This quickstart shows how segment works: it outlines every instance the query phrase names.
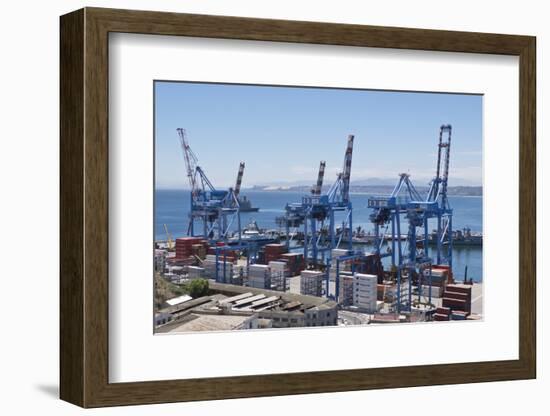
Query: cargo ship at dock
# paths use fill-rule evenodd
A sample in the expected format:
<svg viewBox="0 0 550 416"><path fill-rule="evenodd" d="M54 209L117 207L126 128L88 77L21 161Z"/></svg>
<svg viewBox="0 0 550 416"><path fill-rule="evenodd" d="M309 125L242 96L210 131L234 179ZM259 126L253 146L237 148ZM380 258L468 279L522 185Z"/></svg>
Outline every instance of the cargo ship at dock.
<svg viewBox="0 0 550 416"><path fill-rule="evenodd" d="M483 244L483 237L482 233L474 232L467 228L460 230L456 230L452 232L452 241L453 247L481 247ZM369 245L375 243L375 236L370 233L358 233L354 232L353 234L352 243L356 245ZM437 231L434 230L428 237L428 246L437 246ZM399 236L388 236L384 239L388 241L396 240L407 241L408 237L405 233ZM349 241L346 232L342 241L345 242ZM418 238L418 243L422 243L422 239ZM445 241L443 245L448 244Z"/></svg>
<svg viewBox="0 0 550 416"><path fill-rule="evenodd" d="M251 201L247 196L243 196L238 198L239 204L239 211L243 213L250 212L257 212L259 211L259 207L253 207Z"/></svg>
<svg viewBox="0 0 550 416"><path fill-rule="evenodd" d="M256 221L252 220L247 226L243 228L241 235L241 242L254 243L260 246L278 241L278 235L275 231L265 230L261 229L258 225ZM239 238L238 234L234 234L228 241L228 245L232 245L239 243Z"/></svg>
<svg viewBox="0 0 550 416"><path fill-rule="evenodd" d="M472 232L470 228L466 227L461 230L454 230L452 233L452 243L453 247L481 247L483 244L483 234L479 232ZM437 244L437 231L435 230L429 235L428 242L429 245L434 246Z"/></svg>

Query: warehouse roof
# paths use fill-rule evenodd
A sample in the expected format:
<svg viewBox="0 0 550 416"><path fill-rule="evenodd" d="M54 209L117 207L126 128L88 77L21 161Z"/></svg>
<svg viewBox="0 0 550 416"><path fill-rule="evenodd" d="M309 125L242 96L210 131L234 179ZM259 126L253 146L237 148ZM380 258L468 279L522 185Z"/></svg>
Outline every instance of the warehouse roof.
<svg viewBox="0 0 550 416"><path fill-rule="evenodd" d="M178 297L177 297L167 300L166 303L170 306L175 306L193 299L191 296L187 295L183 295Z"/></svg>
<svg viewBox="0 0 550 416"><path fill-rule="evenodd" d="M248 292L241 294L227 298L224 299L220 301L220 304L223 304L235 302L239 300L253 296L253 293L249 292Z"/></svg>
<svg viewBox="0 0 550 416"><path fill-rule="evenodd" d="M194 331L216 331L237 329L252 317L248 316L222 315L191 314L190 319L177 326L174 326L167 332L172 333Z"/></svg>
<svg viewBox="0 0 550 416"><path fill-rule="evenodd" d="M243 299L241 299L235 302L235 306L239 306L254 302L255 301L262 299L266 297L266 295L262 294L257 294L259 295L250 296Z"/></svg>
<svg viewBox="0 0 550 416"><path fill-rule="evenodd" d="M255 295L262 294L266 297L273 296L280 296L285 303L298 302L307 308L324 304L328 307L334 307L337 305L334 301L324 298L287 292L283 292L266 289L262 289L251 287L247 287L222 283L210 282L210 289L215 292L221 293L227 296L233 296L244 293L249 292L253 293Z"/></svg>

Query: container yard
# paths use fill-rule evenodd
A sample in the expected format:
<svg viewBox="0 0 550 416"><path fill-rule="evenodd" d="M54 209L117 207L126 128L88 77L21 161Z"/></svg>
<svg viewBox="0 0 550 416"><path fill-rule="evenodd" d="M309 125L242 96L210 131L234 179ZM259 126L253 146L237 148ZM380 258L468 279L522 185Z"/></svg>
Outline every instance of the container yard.
<svg viewBox="0 0 550 416"><path fill-rule="evenodd" d="M482 236L466 228L453 230L453 211L447 195L452 127L442 124L435 142L437 159L428 192L418 192L411 173L399 173L397 182L390 195L369 197L367 205L355 209L368 210L373 232L353 228L353 206L349 193L355 135L350 135L343 142L343 163L333 183L324 188L326 161L320 161L316 180L312 177L312 189L298 200L289 200L275 219L280 230L267 232L253 224L243 227L240 213L255 210L250 201L240 194L244 176L245 162L240 162L234 188L218 189L208 178L191 148L185 129L177 129L190 188L189 212L186 236L173 240L165 224L166 240L155 241L154 262L156 278L170 282L174 288L189 288L197 281L208 281L208 290L194 297L176 296L158 303L156 310L156 331L161 332L176 332L322 326L461 321L482 320L482 285L466 278L466 269L462 280L453 267L453 246L482 246Z"/></svg>

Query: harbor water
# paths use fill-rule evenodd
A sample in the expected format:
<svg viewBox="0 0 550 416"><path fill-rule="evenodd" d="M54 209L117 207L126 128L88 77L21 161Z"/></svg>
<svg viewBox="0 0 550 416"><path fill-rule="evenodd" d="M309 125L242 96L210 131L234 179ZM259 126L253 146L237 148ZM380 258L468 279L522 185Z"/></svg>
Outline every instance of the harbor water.
<svg viewBox="0 0 550 416"><path fill-rule="evenodd" d="M155 190L155 240L166 240L163 224L166 224L173 238L185 236L187 232L190 197L189 191L183 190ZM286 203L300 202L304 193L298 192L274 191L242 191L252 201L252 205L261 209L257 212L241 213L241 222L243 227L251 221L255 220L261 228L279 230L274 218L284 215ZM482 232L483 211L482 206L482 197L472 197L450 196L449 200L453 210L453 227L456 231L467 227L473 232ZM455 279L459 280L463 278L466 265L468 269L467 276L478 282L483 280L482 253L482 247L476 246L453 247L453 267ZM371 210L367 208L369 194L352 194L350 196L353 206L353 229L359 226L368 231L373 229L372 225L369 220ZM357 248L368 251L372 246L365 245ZM344 220L344 216L336 217L337 224Z"/></svg>

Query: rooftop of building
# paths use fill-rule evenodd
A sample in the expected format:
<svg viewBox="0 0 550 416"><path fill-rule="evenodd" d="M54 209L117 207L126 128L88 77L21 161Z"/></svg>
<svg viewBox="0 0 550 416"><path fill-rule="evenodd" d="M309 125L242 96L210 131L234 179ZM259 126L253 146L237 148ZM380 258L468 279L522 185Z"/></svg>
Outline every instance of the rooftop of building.
<svg viewBox="0 0 550 416"><path fill-rule="evenodd" d="M238 326L252 316L262 312L281 313L291 315L302 315L306 312L326 311L337 307L336 302L325 298L257 288L218 283L210 281L210 289L213 294L184 302L163 309L158 312L172 315L173 321L157 327L156 332L182 332L193 331L226 330L234 329L231 325Z"/></svg>
<svg viewBox="0 0 550 416"><path fill-rule="evenodd" d="M175 306L185 302L189 301L193 299L191 296L187 295L184 295L166 300L166 304L169 306Z"/></svg>
<svg viewBox="0 0 550 416"><path fill-rule="evenodd" d="M186 319L164 326L158 332L171 333L207 331L214 331L233 330L238 328L251 318L251 316L227 315L221 315L199 314L191 313L184 318Z"/></svg>
<svg viewBox="0 0 550 416"><path fill-rule="evenodd" d="M334 301L324 298L313 296L256 288L220 283L210 282L210 289L218 293L228 296L237 298L235 302L241 302L249 297L255 300L271 298L274 301L280 298L280 309L284 310L286 305L290 305L294 308L301 305L303 309L317 309L322 310L338 306ZM245 297L244 294L250 294ZM256 297L263 295L261 298ZM227 299L222 302L226 303Z"/></svg>

